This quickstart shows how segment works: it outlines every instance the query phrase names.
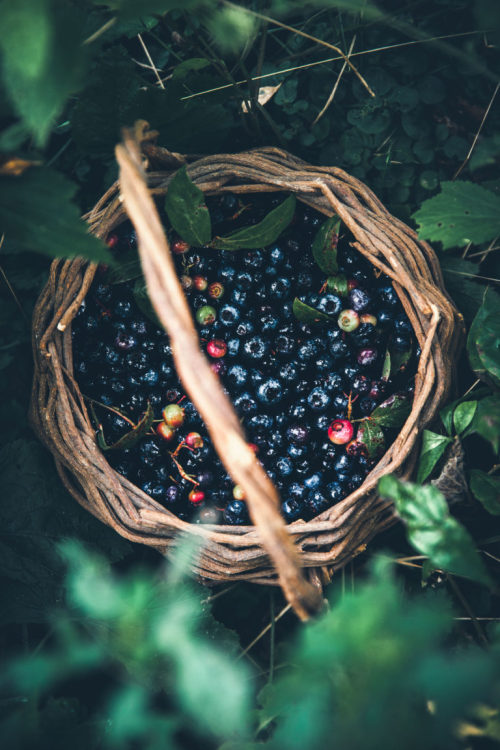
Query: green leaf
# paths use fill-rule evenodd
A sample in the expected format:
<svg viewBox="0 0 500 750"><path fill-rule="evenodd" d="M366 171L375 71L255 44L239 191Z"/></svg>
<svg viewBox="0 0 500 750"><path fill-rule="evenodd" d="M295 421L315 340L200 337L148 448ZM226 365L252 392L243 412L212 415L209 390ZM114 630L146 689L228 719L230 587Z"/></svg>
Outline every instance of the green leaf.
<svg viewBox="0 0 500 750"><path fill-rule="evenodd" d="M3 79L6 90L25 127L30 131L36 144L42 146L46 141L55 119L61 112L68 97L78 89L84 77L89 49L82 45L85 10L76 4L49 0L19 0L19 2L5 2L0 4L0 47L3 58Z"/></svg>
<svg viewBox="0 0 500 750"><path fill-rule="evenodd" d="M404 351L395 350L391 350L391 369L390 374L394 375L405 370L408 363L411 357L412 353L412 348Z"/></svg>
<svg viewBox="0 0 500 750"><path fill-rule="evenodd" d="M385 446L385 441L384 434L379 424L370 418L365 418L360 424L357 434L357 440L365 445L367 451L370 458L377 456L384 452Z"/></svg>
<svg viewBox="0 0 500 750"><path fill-rule="evenodd" d="M441 182L441 193L425 201L417 212L412 215L419 227L419 235L422 239L441 241L444 249L464 246L470 242L477 244L490 241L500 233L500 198L484 188L471 182L459 181L461 182Z"/></svg>
<svg viewBox="0 0 500 750"><path fill-rule="evenodd" d="M113 266L107 269L103 276L103 283L113 285L118 284L137 279L142 277L142 269L137 250L131 248L129 252L124 253L117 258L117 263Z"/></svg>
<svg viewBox="0 0 500 750"><path fill-rule="evenodd" d="M275 241L286 227L291 223L295 210L296 198L293 193L268 214L258 223L238 230L224 237L216 237L211 241L211 246L222 250L232 251L242 249L257 249L265 247Z"/></svg>
<svg viewBox="0 0 500 750"><path fill-rule="evenodd" d="M377 424L383 427L399 428L403 425L411 410L411 405L408 399L404 396L396 394L392 395L372 411L371 417Z"/></svg>
<svg viewBox="0 0 500 750"><path fill-rule="evenodd" d="M487 287L483 297L483 302L471 325L467 340L467 352L471 366L477 376L489 384L500 385L500 380L498 376L498 345L500 310L500 296L494 291Z"/></svg>
<svg viewBox="0 0 500 750"><path fill-rule="evenodd" d="M453 402L440 411L440 417L446 430L447 434L451 437L453 433L453 413L456 406L456 402Z"/></svg>
<svg viewBox="0 0 500 750"><path fill-rule="evenodd" d="M429 557L433 565L450 573L472 579L488 585L493 585L490 577L475 547L474 541L465 528L450 514L445 498L439 490L431 485L420 486L407 482L403 482L392 476L385 476L379 481L378 489L382 496L393 500L397 511L407 526L408 539L418 552Z"/></svg>
<svg viewBox="0 0 500 750"><path fill-rule="evenodd" d="M28 170L19 177L0 177L0 231L5 233L5 243L4 250L18 251L35 251L54 257L68 257L81 256L93 261L109 263L113 262L112 256L104 243L89 233L87 225L81 218L76 205L70 201L77 189L77 185L55 170L35 167Z"/></svg>
<svg viewBox="0 0 500 750"><path fill-rule="evenodd" d="M161 328L163 327L156 314L148 294L146 282L143 276L142 276L136 280L133 289L133 294L135 302L144 314L157 326Z"/></svg>
<svg viewBox="0 0 500 750"><path fill-rule="evenodd" d="M165 198L165 207L170 223L183 240L194 246L206 245L211 239L211 224L210 215L206 206L204 193L191 181L187 173L187 169L185 165L176 172L169 185Z"/></svg>
<svg viewBox="0 0 500 750"><path fill-rule="evenodd" d="M307 323L327 322L332 324L333 319L326 314L304 303L297 298L295 298L293 302L292 311L294 315L299 321Z"/></svg>
<svg viewBox="0 0 500 750"><path fill-rule="evenodd" d="M445 451L447 447L453 440L449 437L443 436L428 430L424 430L417 477L417 483L423 483L430 474Z"/></svg>
<svg viewBox="0 0 500 750"><path fill-rule="evenodd" d="M312 244L312 253L315 260L321 271L328 275L332 275L336 273L338 269L337 258L337 248L340 226L340 221L337 216L332 216L323 223L316 234Z"/></svg>
<svg viewBox="0 0 500 750"><path fill-rule="evenodd" d="M384 358L382 369L381 378L384 380L388 380L390 376L391 372L391 355L389 349L387 349Z"/></svg>
<svg viewBox="0 0 500 750"><path fill-rule="evenodd" d="M342 297L346 297L348 293L348 284L346 276L343 274L338 274L333 276L329 276L327 279L327 284L328 290Z"/></svg>
<svg viewBox="0 0 500 750"><path fill-rule="evenodd" d="M457 435L461 435L470 424L477 409L478 401L467 401L458 405L454 411L453 418L454 425Z"/></svg>
<svg viewBox="0 0 500 750"><path fill-rule="evenodd" d="M467 434L473 433L477 433L490 442L497 454L499 452L500 444L500 396L496 394L480 400L477 409Z"/></svg>
<svg viewBox="0 0 500 750"><path fill-rule="evenodd" d="M475 279L476 275L480 273L480 264L442 252L438 254L446 290L452 297L459 310L463 314L466 321L472 321L482 303L485 290L484 286L479 279Z"/></svg>
<svg viewBox="0 0 500 750"><path fill-rule="evenodd" d="M471 471L470 488L475 498L480 501L484 508L490 513L494 515L500 515L500 477L496 477L479 470L474 469Z"/></svg>
<svg viewBox="0 0 500 750"><path fill-rule="evenodd" d="M134 446L150 429L154 420L154 411L150 403L148 402L146 410L138 423L128 432L112 445L108 445L105 440L102 426L99 422L97 433L97 438L99 446L104 452L112 450L127 450ZM92 414L96 423L97 421L94 409L91 407Z"/></svg>

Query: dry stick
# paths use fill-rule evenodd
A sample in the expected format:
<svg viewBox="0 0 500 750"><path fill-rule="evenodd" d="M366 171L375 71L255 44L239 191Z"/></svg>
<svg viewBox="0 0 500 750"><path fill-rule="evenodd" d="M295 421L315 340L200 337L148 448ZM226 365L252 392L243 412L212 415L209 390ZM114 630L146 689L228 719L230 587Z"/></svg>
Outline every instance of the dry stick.
<svg viewBox="0 0 500 750"><path fill-rule="evenodd" d="M453 181L457 178L469 161L483 127L497 94L500 84L499 82L496 86L494 91L475 136L473 142L467 155L465 159L452 178Z"/></svg>
<svg viewBox="0 0 500 750"><path fill-rule="evenodd" d="M0 272L14 300L21 313L22 316L29 327L30 323L28 318L22 307L20 302L12 286L9 281L7 276L2 266L0 266ZM2 234L0 241L0 249L2 248L6 234Z"/></svg>
<svg viewBox="0 0 500 750"><path fill-rule="evenodd" d="M125 132L124 143L116 146L116 156L120 169L120 187L125 207L137 233L140 257L150 296L157 314L170 337L173 356L180 379L204 420L221 460L236 483L242 486L246 494L250 515L259 530L263 544L274 563L285 595L299 617L304 620L322 607L322 596L304 578L300 570L298 556L278 510L278 497L275 489L246 441L236 414L200 349L197 334L184 293L177 277L167 241L154 203L148 191L140 165L140 153L135 140L129 132Z"/></svg>
<svg viewBox="0 0 500 750"><path fill-rule="evenodd" d="M238 657L239 660L244 657L253 647L272 627L272 623L270 622L254 639L244 650ZM291 604L286 605L274 619L274 624L291 609Z"/></svg>
<svg viewBox="0 0 500 750"><path fill-rule="evenodd" d="M161 88L163 89L165 88L162 80L160 76L157 68L151 57L151 56L142 38L142 35L139 33L137 36L139 40L149 62L154 72L158 82Z"/></svg>
<svg viewBox="0 0 500 750"><path fill-rule="evenodd" d="M310 40L318 44L326 47L338 53L341 57L349 66L372 97L376 96L374 92L364 78L359 72L352 62L348 58L338 47L289 25L283 23L269 16L256 12L233 3L228 0L223 0L224 5L240 10L253 16Z"/></svg>
<svg viewBox="0 0 500 750"><path fill-rule="evenodd" d="M347 66L347 59L346 59L337 77L336 81L330 94L325 104L315 119L312 124L313 126L317 123L327 110L330 106L334 98L338 88L341 79L344 73ZM347 56L349 59L353 50L356 38L356 35L354 35L348 52Z"/></svg>

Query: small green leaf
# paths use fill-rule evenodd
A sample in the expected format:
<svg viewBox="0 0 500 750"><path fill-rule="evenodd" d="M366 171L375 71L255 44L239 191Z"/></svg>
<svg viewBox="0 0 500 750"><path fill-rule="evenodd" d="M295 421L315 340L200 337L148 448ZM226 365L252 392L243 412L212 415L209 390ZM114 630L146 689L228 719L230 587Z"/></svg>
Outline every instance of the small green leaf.
<svg viewBox="0 0 500 750"><path fill-rule="evenodd" d="M471 471L470 488L475 498L480 501L484 508L490 513L494 515L500 515L500 477L495 477L478 470L474 469Z"/></svg>
<svg viewBox="0 0 500 750"><path fill-rule="evenodd" d="M133 292L134 300L143 313L157 326L161 328L163 327L158 318L151 303L148 293L146 283L144 277L142 277L137 279L134 285Z"/></svg>
<svg viewBox="0 0 500 750"><path fill-rule="evenodd" d="M492 586L490 577L475 547L474 541L465 528L450 514L445 498L437 488L431 485L420 486L407 482L403 482L392 476L385 476L380 480L378 488L381 495L393 500L397 511L407 526L408 539L418 552L428 557L436 568Z"/></svg>
<svg viewBox="0 0 500 750"><path fill-rule="evenodd" d="M165 198L165 207L170 223L183 240L194 246L201 246L209 243L211 239L211 221L204 194L190 179L187 173L187 169L185 165L176 172L169 185Z"/></svg>
<svg viewBox="0 0 500 750"><path fill-rule="evenodd" d="M456 406L456 402L453 402L440 411L440 417L443 424L448 435L451 437L453 433L453 414Z"/></svg>
<svg viewBox="0 0 500 750"><path fill-rule="evenodd" d="M441 193L425 201L417 212L412 215L419 227L419 236L423 239L442 242L444 249L463 246L470 242L477 244L490 241L500 233L500 198L493 193L477 184L465 181L441 183Z"/></svg>
<svg viewBox="0 0 500 750"><path fill-rule="evenodd" d="M154 416L154 411L149 401L146 410L139 422L128 432L112 445L108 445L105 440L102 425L99 423L97 434L98 445L104 452L112 450L127 450L134 446L149 430L153 424ZM94 419L96 419L95 412L91 406Z"/></svg>
<svg viewBox="0 0 500 750"><path fill-rule="evenodd" d="M477 409L472 422L467 433L477 433L490 442L497 454L499 452L500 444L500 396L495 394L479 401Z"/></svg>
<svg viewBox="0 0 500 750"><path fill-rule="evenodd" d="M450 443L452 442L451 438L438 434L428 430L424 430L423 434L423 438L417 477L417 483L423 483L430 474Z"/></svg>
<svg viewBox="0 0 500 750"><path fill-rule="evenodd" d="M500 387L500 310L494 314L489 315L485 318L482 325L482 329L476 340L476 346L480 361L489 375L493 380L496 385Z"/></svg>
<svg viewBox="0 0 500 750"><path fill-rule="evenodd" d="M471 325L467 340L467 352L471 366L477 376L490 385L500 385L499 366L499 339L500 299L497 293L489 288L484 293L483 302Z"/></svg>
<svg viewBox="0 0 500 750"><path fill-rule="evenodd" d="M359 427L357 435L357 440L366 446L369 457L371 458L381 454L385 448L385 441L384 434L379 424L370 418L367 418L362 421Z"/></svg>
<svg viewBox="0 0 500 750"><path fill-rule="evenodd" d="M390 376L391 372L391 356L389 351L387 348L384 358L384 362L383 362L381 378L384 380L388 380Z"/></svg>
<svg viewBox="0 0 500 750"><path fill-rule="evenodd" d="M454 411L453 418L454 425L457 435L462 434L472 421L477 408L478 402L476 401L467 401L458 405Z"/></svg>
<svg viewBox="0 0 500 750"><path fill-rule="evenodd" d="M404 351L391 351L391 375L394 375L400 372L405 370L408 363L411 357L412 353L412 348Z"/></svg>
<svg viewBox="0 0 500 750"><path fill-rule="evenodd" d="M348 284L346 276L343 274L335 274L337 275L327 277L327 286L329 291L334 293L342 297L346 297L348 293Z"/></svg>
<svg viewBox="0 0 500 750"><path fill-rule="evenodd" d="M340 220L334 215L326 220L320 227L316 234L312 244L312 253L315 260L321 271L328 275L334 274L338 271L337 256L337 248L340 225Z"/></svg>
<svg viewBox="0 0 500 750"><path fill-rule="evenodd" d="M294 298L292 310L294 315L299 321L307 323L327 322L332 324L333 319L326 314L302 302L298 298Z"/></svg>
<svg viewBox="0 0 500 750"><path fill-rule="evenodd" d="M268 214L258 223L238 230L224 237L216 237L211 241L211 246L218 249L229 251L244 249L257 249L265 247L274 242L291 221L295 211L296 198L293 193Z"/></svg>
<svg viewBox="0 0 500 750"><path fill-rule="evenodd" d="M383 427L399 428L403 425L411 410L411 405L408 399L404 396L393 394L382 403L372 412L371 417L377 424Z"/></svg>

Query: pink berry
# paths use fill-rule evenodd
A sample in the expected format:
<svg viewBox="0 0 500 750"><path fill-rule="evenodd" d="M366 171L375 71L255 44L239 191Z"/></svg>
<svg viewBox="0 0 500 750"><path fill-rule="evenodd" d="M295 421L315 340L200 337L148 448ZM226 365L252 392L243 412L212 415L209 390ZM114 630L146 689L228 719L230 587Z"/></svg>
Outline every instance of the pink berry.
<svg viewBox="0 0 500 750"><path fill-rule="evenodd" d="M164 421L157 424L156 431L158 435L168 442L172 440L176 431Z"/></svg>
<svg viewBox="0 0 500 750"><path fill-rule="evenodd" d="M214 339L207 343L207 353L212 357L217 359L225 356L227 352L227 344L223 340L219 339Z"/></svg>
<svg viewBox="0 0 500 750"><path fill-rule="evenodd" d="M170 427L175 429L182 425L184 418L184 410L177 404L169 404L163 409L162 414L164 420L166 424Z"/></svg>
<svg viewBox="0 0 500 750"><path fill-rule="evenodd" d="M186 242L180 239L177 240L172 243L172 249L175 254L184 254L189 250L191 246Z"/></svg>
<svg viewBox="0 0 500 750"><path fill-rule="evenodd" d="M351 441L354 433L354 429L352 423L346 419L335 419L330 425L328 429L328 436L331 442L338 445L342 445Z"/></svg>
<svg viewBox="0 0 500 750"><path fill-rule="evenodd" d="M202 448L204 443L202 437L199 433L195 432L191 432L186 435L185 442L190 448L197 449Z"/></svg>
<svg viewBox="0 0 500 750"><path fill-rule="evenodd" d="M204 502L205 497L205 493L201 490L193 489L189 494L188 498L190 502L194 505L199 505Z"/></svg>

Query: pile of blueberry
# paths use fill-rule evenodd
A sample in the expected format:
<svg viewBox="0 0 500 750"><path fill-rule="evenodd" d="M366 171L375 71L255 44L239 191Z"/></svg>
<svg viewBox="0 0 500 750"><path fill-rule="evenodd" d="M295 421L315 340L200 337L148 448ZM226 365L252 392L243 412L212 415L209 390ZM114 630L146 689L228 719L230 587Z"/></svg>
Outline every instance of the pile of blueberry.
<svg viewBox="0 0 500 750"><path fill-rule="evenodd" d="M169 231L177 269L199 330L200 344L234 405L254 450L282 496L281 512L287 522L310 519L336 503L359 486L379 456L362 441L358 427L392 394L401 393L410 400L419 351L408 319L388 278L380 274L349 244L353 237L341 230L337 250L339 288L329 283L315 262L310 247L325 217L298 204L292 221L275 243L263 249L231 252L192 247ZM249 522L243 489L234 485L217 456L199 414L181 387L174 367L168 337L137 297L138 278L111 283L107 269L100 269L72 327L75 375L94 415L102 446L112 447L106 454L113 468L181 518L202 523L244 524ZM223 195L209 200L213 225L219 233L258 222L281 198ZM126 222L107 241L118 257L135 249L135 234ZM294 314L296 298L329 319L307 322ZM393 372L387 367L387 352L404 364ZM385 430L386 445L396 433Z"/></svg>

